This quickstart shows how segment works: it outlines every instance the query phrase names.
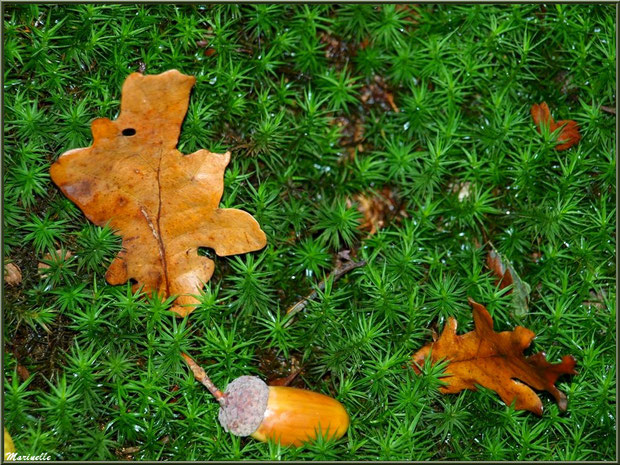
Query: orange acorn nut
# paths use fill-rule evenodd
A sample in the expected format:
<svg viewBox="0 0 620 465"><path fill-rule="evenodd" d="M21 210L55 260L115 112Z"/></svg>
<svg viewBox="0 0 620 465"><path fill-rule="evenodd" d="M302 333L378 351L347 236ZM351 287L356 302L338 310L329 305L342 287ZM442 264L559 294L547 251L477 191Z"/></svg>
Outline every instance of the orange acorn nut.
<svg viewBox="0 0 620 465"><path fill-rule="evenodd" d="M237 436L251 436L260 441L272 440L281 444L298 446L315 439L320 434L330 439L340 439L349 427L349 416L340 402L328 396L307 390L280 386L269 386L256 376L240 376L228 385L219 413L219 420L225 430Z"/></svg>

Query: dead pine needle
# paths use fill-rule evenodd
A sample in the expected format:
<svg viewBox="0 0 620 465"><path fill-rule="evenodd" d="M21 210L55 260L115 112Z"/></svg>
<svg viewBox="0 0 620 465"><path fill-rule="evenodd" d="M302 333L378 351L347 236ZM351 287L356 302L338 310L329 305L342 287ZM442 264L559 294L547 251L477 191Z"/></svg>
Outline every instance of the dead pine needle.
<svg viewBox="0 0 620 465"><path fill-rule="evenodd" d="M316 299L319 291L323 291L326 285L326 281L333 277L334 282L342 276L352 270L364 266L366 263L365 259L358 262L349 261L336 267L327 277L318 284L317 289L315 289L309 294L289 308L286 313L291 318L285 325L287 328L292 322L292 317L304 309L310 300Z"/></svg>

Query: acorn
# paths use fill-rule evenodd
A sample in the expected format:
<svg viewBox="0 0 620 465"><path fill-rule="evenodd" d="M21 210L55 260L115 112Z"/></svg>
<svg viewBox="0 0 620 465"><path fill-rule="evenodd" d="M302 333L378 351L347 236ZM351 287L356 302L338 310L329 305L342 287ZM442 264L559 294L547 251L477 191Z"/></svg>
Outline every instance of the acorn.
<svg viewBox="0 0 620 465"><path fill-rule="evenodd" d="M218 419L226 431L238 436L251 436L261 441L273 440L283 445L292 445L299 446L305 442L314 440L320 434L331 439L338 439L343 436L349 425L349 416L340 402L328 396L307 390L281 386L269 386L259 378L254 376L242 376L230 382L224 394L226 400L221 403Z"/></svg>
<svg viewBox="0 0 620 465"><path fill-rule="evenodd" d="M269 386L257 376L242 376L230 382L224 394L218 390L208 378L205 372L188 355L182 354L196 377L209 389L221 405L218 418L224 430L238 436L250 436L261 441L273 440L285 446L292 445L297 446L317 438L318 434L330 439L340 439L349 427L349 416L341 403L331 397L307 390L281 386Z"/></svg>

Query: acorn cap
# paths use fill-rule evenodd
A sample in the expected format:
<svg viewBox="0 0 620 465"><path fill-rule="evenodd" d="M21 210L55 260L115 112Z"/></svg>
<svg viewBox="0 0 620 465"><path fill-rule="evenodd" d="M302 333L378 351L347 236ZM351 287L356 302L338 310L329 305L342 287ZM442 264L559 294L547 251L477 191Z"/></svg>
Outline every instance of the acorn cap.
<svg viewBox="0 0 620 465"><path fill-rule="evenodd" d="M259 378L254 376L242 376L232 381L227 387L225 394L225 399L220 408L218 418L224 430L238 436L246 436L250 435L256 431L262 422L267 406L269 395L269 386Z"/></svg>

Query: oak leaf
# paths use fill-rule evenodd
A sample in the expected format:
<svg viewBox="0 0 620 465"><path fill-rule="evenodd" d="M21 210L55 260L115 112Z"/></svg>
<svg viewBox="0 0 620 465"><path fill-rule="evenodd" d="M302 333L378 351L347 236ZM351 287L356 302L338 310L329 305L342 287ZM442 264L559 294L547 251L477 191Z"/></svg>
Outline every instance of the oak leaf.
<svg viewBox="0 0 620 465"><path fill-rule="evenodd" d="M497 392L503 401L510 406L514 400L516 410L528 410L538 415L542 415L543 407L541 401L532 388L547 391L553 395L562 411L567 409L567 397L554 386L559 376L566 374L575 374L576 359L570 355L564 356L561 363L552 364L547 361L544 351L527 357L522 352L529 346L535 335L530 329L519 326L512 331L494 332L492 317L484 306L468 299L473 311L475 330L462 335L456 336L457 321L453 318L449 319L439 339L427 345L413 355L413 367L417 374L426 357L430 357L433 364L445 358L448 363L442 380L447 384L439 389L444 393L457 393L464 389L476 390L476 385L480 385Z"/></svg>
<svg viewBox="0 0 620 465"><path fill-rule="evenodd" d="M162 298L177 296L172 310L183 316L194 310L198 301L196 296L215 271L213 261L198 254L198 247L210 247L220 256L243 253L260 249L266 245L265 234L252 216L243 210L218 208L224 187L223 175L230 158L230 152L222 154L201 150L185 156L176 149L182 122L188 108L189 96L196 79L172 69L161 74L145 76L139 73L131 73L123 84L120 115L113 121L103 117L92 122L93 146L66 151L51 168L51 177L65 195L75 203L93 223L102 226L108 223L122 238L122 250L108 268L105 279L111 284L122 284L132 279L147 292L155 292Z"/></svg>
<svg viewBox="0 0 620 465"><path fill-rule="evenodd" d="M539 133L541 132L541 127L543 124L548 126L550 132L554 132L559 128L561 128L557 140L558 144L556 145L555 149L559 151L565 150L578 143L581 137L577 123L572 120L563 120L556 122L554 120L550 113L548 105L544 102L543 103L531 105L531 114Z"/></svg>

